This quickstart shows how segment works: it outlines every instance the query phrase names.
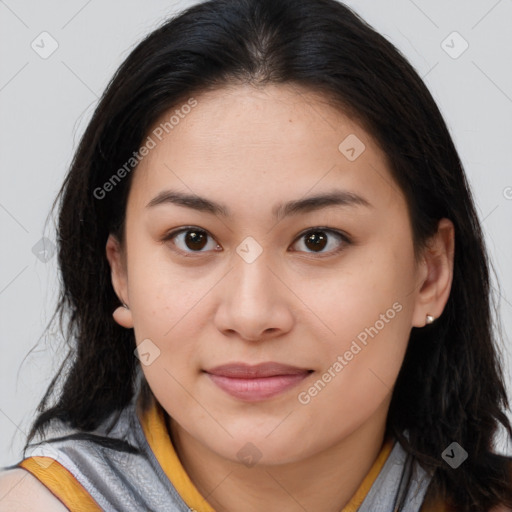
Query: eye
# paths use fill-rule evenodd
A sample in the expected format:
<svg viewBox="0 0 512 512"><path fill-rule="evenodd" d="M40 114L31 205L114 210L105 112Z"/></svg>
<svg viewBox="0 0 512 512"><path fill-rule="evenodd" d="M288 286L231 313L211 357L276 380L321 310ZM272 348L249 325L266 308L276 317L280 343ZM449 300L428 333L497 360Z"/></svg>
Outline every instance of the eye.
<svg viewBox="0 0 512 512"><path fill-rule="evenodd" d="M303 232L296 240L295 245L302 241L307 250L305 252L331 255L339 252L344 249L346 245L352 242L344 233L328 228L320 227L316 227ZM208 238L211 235L203 229L192 226L188 226L169 233L164 237L162 241L170 241L177 249L171 248L187 257L195 253L207 252L210 250L223 250L212 238L208 248ZM330 250L324 251L325 247L330 247ZM332 239L337 238L337 243Z"/></svg>
<svg viewBox="0 0 512 512"><path fill-rule="evenodd" d="M183 256L188 256L192 253L197 252L205 252L212 249L220 248L220 246L214 242L212 237L212 242L208 248L207 240L210 236L209 233L202 229L191 226L188 227L181 228L168 234L164 237L163 241L170 241L173 245L178 247L177 252L184 253ZM201 250L206 247L205 251Z"/></svg>
<svg viewBox="0 0 512 512"><path fill-rule="evenodd" d="M336 254L345 248L345 246L351 243L350 239L342 233L336 230L320 227L318 227L302 233L298 238L298 243L303 241L303 245L313 253L326 254L324 253ZM331 247L331 250L323 251L324 247ZM337 237L338 243L331 241Z"/></svg>

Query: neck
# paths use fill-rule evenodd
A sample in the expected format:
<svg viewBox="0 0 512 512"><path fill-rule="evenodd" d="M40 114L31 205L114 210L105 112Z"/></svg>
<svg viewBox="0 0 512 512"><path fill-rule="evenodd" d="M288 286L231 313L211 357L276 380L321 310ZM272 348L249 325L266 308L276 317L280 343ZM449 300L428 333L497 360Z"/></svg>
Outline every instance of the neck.
<svg viewBox="0 0 512 512"><path fill-rule="evenodd" d="M222 512L262 512L271 512L315 510L315 512L340 512L351 500L375 461L382 447L385 435L385 421L389 404L385 403L382 407L370 420L329 448L312 456L293 463L278 465L259 465L249 467L225 458L210 450L180 427L173 419L166 418L174 447L183 467L198 490L215 510Z"/></svg>

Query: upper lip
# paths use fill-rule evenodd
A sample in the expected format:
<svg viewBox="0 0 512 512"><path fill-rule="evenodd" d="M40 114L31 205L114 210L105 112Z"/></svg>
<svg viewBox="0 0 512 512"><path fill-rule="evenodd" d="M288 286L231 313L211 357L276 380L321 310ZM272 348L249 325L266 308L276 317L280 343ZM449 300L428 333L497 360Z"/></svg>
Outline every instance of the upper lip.
<svg viewBox="0 0 512 512"><path fill-rule="evenodd" d="M245 379L270 377L274 376L303 374L312 371L304 368L296 367L275 362L266 362L255 365L251 365L244 363L233 363L221 365L205 371L210 374L227 377Z"/></svg>

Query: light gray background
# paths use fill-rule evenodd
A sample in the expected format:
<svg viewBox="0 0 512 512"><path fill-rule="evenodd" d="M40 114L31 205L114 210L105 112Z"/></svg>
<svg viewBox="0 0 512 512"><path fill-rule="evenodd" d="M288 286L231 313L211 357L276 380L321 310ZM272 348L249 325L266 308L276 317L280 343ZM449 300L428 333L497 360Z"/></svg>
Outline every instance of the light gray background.
<svg viewBox="0 0 512 512"><path fill-rule="evenodd" d="M52 226L43 234L44 224L51 204L60 186L79 139L101 94L117 67L141 38L159 25L165 17L195 2L125 0L121 2L90 0L56 1L0 0L0 200L1 250L0 279L1 344L0 361L0 466L18 462L24 437L37 405L63 355L59 339L53 335L43 338L22 365L22 360L36 343L53 311L58 283L55 256L44 264L31 250L43 235L54 241ZM486 238L502 289L501 312L507 345L504 354L509 389L512 389L510 356L512 325L512 187L512 113L512 0L389 0L385 1L349 0L348 4L400 49L424 78L445 117L473 188ZM43 51L40 35L45 30L58 42L58 49L45 60L30 47L34 39ZM469 45L468 49L455 59L465 43L458 36L446 38L456 30ZM500 442L500 451L512 452ZM48 38L44 47L50 49Z"/></svg>

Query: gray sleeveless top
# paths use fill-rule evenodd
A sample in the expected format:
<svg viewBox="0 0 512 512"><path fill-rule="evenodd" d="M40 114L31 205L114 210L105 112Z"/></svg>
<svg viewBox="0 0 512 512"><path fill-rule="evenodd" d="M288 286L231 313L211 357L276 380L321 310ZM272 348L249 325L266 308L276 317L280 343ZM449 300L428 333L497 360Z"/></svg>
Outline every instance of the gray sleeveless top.
<svg viewBox="0 0 512 512"><path fill-rule="evenodd" d="M136 411L138 391L129 406L124 409L111 429L109 420L102 423L93 433L97 435L124 440L138 448L142 454L132 454L105 447L89 440L64 440L40 444L27 451L27 456L48 456L56 460L70 472L100 506L105 511L191 512L166 475L158 462L147 441ZM362 504L357 512L419 512L431 477L417 464L413 464L398 442L395 442L388 458ZM56 423L53 419L47 434L47 439L79 433L60 422ZM406 489L404 485L409 472L412 472L411 485ZM397 506L401 501L406 504L401 509Z"/></svg>

